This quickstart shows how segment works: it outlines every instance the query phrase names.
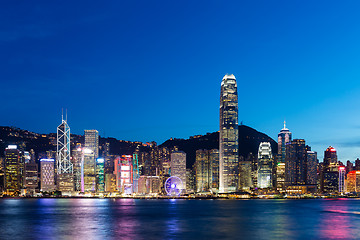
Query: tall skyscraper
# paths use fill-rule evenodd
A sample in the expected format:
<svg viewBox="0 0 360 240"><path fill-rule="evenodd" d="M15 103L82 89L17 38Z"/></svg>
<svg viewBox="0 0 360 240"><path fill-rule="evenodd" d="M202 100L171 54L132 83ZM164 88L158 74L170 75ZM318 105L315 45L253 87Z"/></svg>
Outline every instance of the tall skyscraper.
<svg viewBox="0 0 360 240"><path fill-rule="evenodd" d="M10 195L11 196L18 196L20 193L22 187L23 181L23 173L24 163L22 155L21 157L21 152L17 149L17 145L9 145L5 150L5 186L6 194Z"/></svg>
<svg viewBox="0 0 360 240"><path fill-rule="evenodd" d="M96 169L94 153L92 149L86 148L83 149L82 159L81 176L82 182L81 186L82 192L95 192L96 190L96 174L95 169Z"/></svg>
<svg viewBox="0 0 360 240"><path fill-rule="evenodd" d="M276 187L279 192L285 192L285 165L286 149L286 145L291 142L292 138L292 133L286 127L286 123L284 120L284 127L280 132L278 135L278 150L276 168Z"/></svg>
<svg viewBox="0 0 360 240"><path fill-rule="evenodd" d="M238 191L239 166L238 151L238 96L236 79L234 75L225 75L221 83L220 104L220 115L219 154L219 192L224 193Z"/></svg>
<svg viewBox="0 0 360 240"><path fill-rule="evenodd" d="M302 185L306 184L307 177L306 170L306 154L307 150L305 144L305 140L301 139L295 139L290 143L286 145L285 171L285 180L286 186Z"/></svg>
<svg viewBox="0 0 360 240"><path fill-rule="evenodd" d="M329 167L331 165L336 165L337 163L337 153L336 149L330 146L325 150L324 155L324 165L325 167Z"/></svg>
<svg viewBox="0 0 360 240"><path fill-rule="evenodd" d="M339 189L339 165L337 161L337 153L336 149L330 146L325 150L324 155L324 159L322 167L320 174L321 174L320 179L320 188L321 192L328 193L333 193L338 191Z"/></svg>
<svg viewBox="0 0 360 240"><path fill-rule="evenodd" d="M40 162L40 190L43 192L51 192L55 190L55 168L54 159L41 159Z"/></svg>
<svg viewBox="0 0 360 240"><path fill-rule="evenodd" d="M172 152L170 156L171 160L171 176L175 176L180 178L182 182L182 186L181 186L178 188L183 190L183 193L186 189L186 153L182 151L174 151L176 152Z"/></svg>
<svg viewBox="0 0 360 240"><path fill-rule="evenodd" d="M212 192L216 192L216 194L219 190L219 150L217 149L213 149L211 150L210 151L210 158L211 176L211 188Z"/></svg>
<svg viewBox="0 0 360 240"><path fill-rule="evenodd" d="M307 184L310 185L316 185L317 183L318 176L317 175L317 167L318 165L317 152L311 151L307 151Z"/></svg>
<svg viewBox="0 0 360 240"><path fill-rule="evenodd" d="M258 179L257 184L258 188L270 188L273 186L272 181L273 159L271 150L271 146L270 142L261 142L259 146L258 155Z"/></svg>
<svg viewBox="0 0 360 240"><path fill-rule="evenodd" d="M96 161L96 191L99 192L104 192L105 190L104 172L104 162L105 162L104 158L98 158Z"/></svg>
<svg viewBox="0 0 360 240"><path fill-rule="evenodd" d="M56 154L57 168L57 180L58 190L63 191L73 191L74 189L73 165L70 158L70 128L67 123L67 119L62 118L62 122L57 128L57 150Z"/></svg>
<svg viewBox="0 0 360 240"><path fill-rule="evenodd" d="M346 171L346 167L344 166L340 166L339 169L339 193L344 193L345 191L345 181Z"/></svg>
<svg viewBox="0 0 360 240"><path fill-rule="evenodd" d="M196 150L196 192L206 192L210 191L211 183L211 176L210 159L209 150L202 149Z"/></svg>
<svg viewBox="0 0 360 240"><path fill-rule="evenodd" d="M97 130L84 130L85 140L85 148L91 149L94 152L95 156L94 162L99 156L99 134Z"/></svg>
<svg viewBox="0 0 360 240"><path fill-rule="evenodd" d="M38 166L34 160L30 160L29 162L25 163L25 172L24 181L27 195L33 195L35 191L36 188L38 188L39 179L38 178Z"/></svg>
<svg viewBox="0 0 360 240"><path fill-rule="evenodd" d="M133 181L133 168L132 155L122 155L122 156L115 159L114 161L115 169L114 174L116 174L116 180L117 190L122 193L128 194L132 194L133 192L133 185L132 187Z"/></svg>
<svg viewBox="0 0 360 240"><path fill-rule="evenodd" d="M292 134L286 126L286 122L284 120L284 128L282 129L278 135L278 158L277 162L285 163L286 151L286 145L291 142L292 138Z"/></svg>
<svg viewBox="0 0 360 240"><path fill-rule="evenodd" d="M360 171L354 170L352 171L351 171L347 174L347 178L346 191L347 193L360 192Z"/></svg>

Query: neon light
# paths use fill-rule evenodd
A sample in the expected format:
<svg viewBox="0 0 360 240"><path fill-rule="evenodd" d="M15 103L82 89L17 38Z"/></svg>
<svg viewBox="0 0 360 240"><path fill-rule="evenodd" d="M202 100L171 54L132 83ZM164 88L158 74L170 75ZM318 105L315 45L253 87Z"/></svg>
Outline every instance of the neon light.
<svg viewBox="0 0 360 240"><path fill-rule="evenodd" d="M98 158L96 161L99 163L104 163L104 159L102 158Z"/></svg>
<svg viewBox="0 0 360 240"><path fill-rule="evenodd" d="M83 151L83 152L87 154L91 154L92 152L92 150L88 148L84 148Z"/></svg>
<svg viewBox="0 0 360 240"><path fill-rule="evenodd" d="M56 160L52 159L40 159L41 162L53 162Z"/></svg>
<svg viewBox="0 0 360 240"><path fill-rule="evenodd" d="M6 149L17 149L17 145L8 145L8 148Z"/></svg>

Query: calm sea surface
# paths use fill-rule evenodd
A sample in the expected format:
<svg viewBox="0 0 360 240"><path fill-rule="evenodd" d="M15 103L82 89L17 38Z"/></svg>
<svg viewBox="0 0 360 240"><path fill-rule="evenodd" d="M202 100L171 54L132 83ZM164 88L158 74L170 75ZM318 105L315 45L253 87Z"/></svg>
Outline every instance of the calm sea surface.
<svg viewBox="0 0 360 240"><path fill-rule="evenodd" d="M360 239L360 200L354 199L345 199L327 200L323 199L311 200L156 200L112 199L0 199L0 239L7 239L167 239Z"/></svg>

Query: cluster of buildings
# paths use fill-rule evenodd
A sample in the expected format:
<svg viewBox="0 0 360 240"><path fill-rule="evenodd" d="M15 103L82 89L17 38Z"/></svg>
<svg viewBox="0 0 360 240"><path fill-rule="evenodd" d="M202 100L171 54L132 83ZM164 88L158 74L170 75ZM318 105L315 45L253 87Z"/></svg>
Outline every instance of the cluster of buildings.
<svg viewBox="0 0 360 240"><path fill-rule="evenodd" d="M345 165L337 159L337 152L332 146L325 150L323 162L319 163L316 153L306 144L304 139L292 139L292 134L285 124L278 135L277 152L272 151L273 147L270 142L261 142L256 153L251 153L247 156L239 156L238 107L237 82L234 75L225 75L221 83L220 102L220 116L219 149L197 149L196 154L196 160L191 168L186 168L187 158L186 153L176 147L170 148L157 146L155 142L149 144L149 149L143 151L138 147L129 155L111 155L109 142L99 145L99 134L97 130L84 130L84 142L76 142L71 150L70 128L65 118L57 128L56 141L56 151L49 151L46 158L36 159L33 149L28 152L20 150L17 145L9 145L5 150L5 156L1 165L3 169L4 180L2 184L3 194L9 196L20 196L53 195L59 194L73 196L155 196L164 195L174 192L179 195L189 195L193 194L222 196L232 194L276 195L299 196L307 194L323 194L327 195L342 194L355 194L360 191L360 159L355 160L355 167L349 160Z"/></svg>

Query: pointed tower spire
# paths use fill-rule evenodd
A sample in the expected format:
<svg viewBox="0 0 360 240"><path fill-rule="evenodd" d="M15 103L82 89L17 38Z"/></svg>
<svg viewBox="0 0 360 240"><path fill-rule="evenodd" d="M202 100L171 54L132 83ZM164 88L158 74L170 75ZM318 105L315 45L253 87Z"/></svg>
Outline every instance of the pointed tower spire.
<svg viewBox="0 0 360 240"><path fill-rule="evenodd" d="M286 129L286 121L284 119L284 129Z"/></svg>

